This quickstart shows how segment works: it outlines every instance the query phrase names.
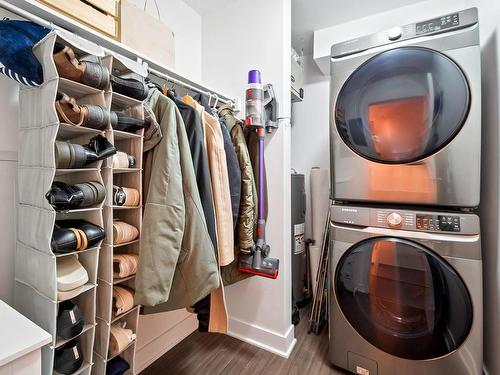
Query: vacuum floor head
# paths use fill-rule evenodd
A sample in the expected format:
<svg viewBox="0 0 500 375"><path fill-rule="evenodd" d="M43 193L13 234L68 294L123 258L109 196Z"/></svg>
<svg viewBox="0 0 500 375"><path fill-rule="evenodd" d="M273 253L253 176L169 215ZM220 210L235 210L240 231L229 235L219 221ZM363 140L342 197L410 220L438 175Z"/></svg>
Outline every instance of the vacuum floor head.
<svg viewBox="0 0 500 375"><path fill-rule="evenodd" d="M276 279L278 277L279 269L279 260L276 258L267 257L263 258L258 250L252 254L240 254L239 263L239 270L242 272L248 273L272 279Z"/></svg>

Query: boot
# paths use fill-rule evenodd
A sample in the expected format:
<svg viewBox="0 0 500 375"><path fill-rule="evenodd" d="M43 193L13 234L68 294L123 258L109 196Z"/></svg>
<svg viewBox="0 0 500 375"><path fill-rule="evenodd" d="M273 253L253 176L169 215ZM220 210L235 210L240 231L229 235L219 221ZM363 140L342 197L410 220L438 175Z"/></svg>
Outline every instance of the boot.
<svg viewBox="0 0 500 375"><path fill-rule="evenodd" d="M148 95L149 91L148 86L144 83L140 81L130 78L123 78L112 75L110 79L113 91L132 98L142 101L146 99Z"/></svg>
<svg viewBox="0 0 500 375"><path fill-rule="evenodd" d="M104 89L108 86L110 79L110 75L107 68L97 63L79 61L73 50L69 46L65 46L58 52L54 53L53 57L56 68L60 77L85 84L86 85L99 89Z"/></svg>
<svg viewBox="0 0 500 375"><path fill-rule="evenodd" d="M51 206L58 211L66 210L87 208L100 203L105 199L105 189L103 185L96 181L81 183L73 185L69 185L63 182L56 181L52 183L52 187L46 195L46 198Z"/></svg>
<svg viewBox="0 0 500 375"><path fill-rule="evenodd" d="M110 120L110 116L109 112L106 108L96 105L85 104L81 105L77 104L75 99L63 93L59 93L55 105L58 116L60 121L75 126L82 126L104 131L107 127Z"/></svg>
<svg viewBox="0 0 500 375"><path fill-rule="evenodd" d="M90 140L89 144L85 145L74 144L61 141L55 141L55 150L56 168L68 169L77 168L81 168L93 162L105 159L113 155L117 152L115 147L104 137L102 135L98 135Z"/></svg>
<svg viewBox="0 0 500 375"><path fill-rule="evenodd" d="M126 112L111 112L111 124L113 129L121 131L132 132L132 133L145 128L146 125L144 120L137 119L126 114Z"/></svg>

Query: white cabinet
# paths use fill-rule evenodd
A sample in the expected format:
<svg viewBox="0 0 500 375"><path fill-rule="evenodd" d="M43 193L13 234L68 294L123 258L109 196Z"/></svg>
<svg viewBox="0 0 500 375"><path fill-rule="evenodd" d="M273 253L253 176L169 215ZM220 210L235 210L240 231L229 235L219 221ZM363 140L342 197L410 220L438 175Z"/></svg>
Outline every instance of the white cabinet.
<svg viewBox="0 0 500 375"><path fill-rule="evenodd" d="M41 374L41 348L52 341L52 337L46 332L22 315L2 301L0 301L0 330L1 334L0 345L0 375L34 375Z"/></svg>

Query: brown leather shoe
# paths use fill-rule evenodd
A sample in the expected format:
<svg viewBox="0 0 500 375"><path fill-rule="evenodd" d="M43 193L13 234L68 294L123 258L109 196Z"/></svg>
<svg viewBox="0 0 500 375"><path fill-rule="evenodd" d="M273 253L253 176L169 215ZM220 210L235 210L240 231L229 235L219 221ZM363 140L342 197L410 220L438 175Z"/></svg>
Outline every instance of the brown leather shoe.
<svg viewBox="0 0 500 375"><path fill-rule="evenodd" d="M108 70L106 67L94 62L87 62L79 61L73 50L69 47L65 46L58 52L54 53L53 58L60 77L68 79L85 84L86 85L100 89L104 89L108 86L110 79L110 75Z"/></svg>
<svg viewBox="0 0 500 375"><path fill-rule="evenodd" d="M59 120L68 124L76 126L83 126L95 129L102 130L106 129L110 120L110 113L106 108L96 105L91 105L85 104L81 105L77 104L75 99L63 93L59 93L57 99L58 99L55 105Z"/></svg>

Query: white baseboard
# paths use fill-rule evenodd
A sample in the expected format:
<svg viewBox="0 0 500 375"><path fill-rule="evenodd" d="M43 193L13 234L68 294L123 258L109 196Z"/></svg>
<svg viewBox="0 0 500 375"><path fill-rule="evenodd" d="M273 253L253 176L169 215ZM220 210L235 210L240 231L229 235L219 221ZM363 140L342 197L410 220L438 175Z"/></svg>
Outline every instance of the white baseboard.
<svg viewBox="0 0 500 375"><path fill-rule="evenodd" d="M291 324L285 334L281 334L253 324L230 318L229 321L229 330L228 335L268 351L285 358L288 358L296 343L296 340L294 336L294 326Z"/></svg>
<svg viewBox="0 0 500 375"><path fill-rule="evenodd" d="M163 334L142 347L137 349L136 356L136 373L139 373L149 366L184 339L197 329L198 325L198 322L195 314L189 314L189 316L174 326Z"/></svg>

